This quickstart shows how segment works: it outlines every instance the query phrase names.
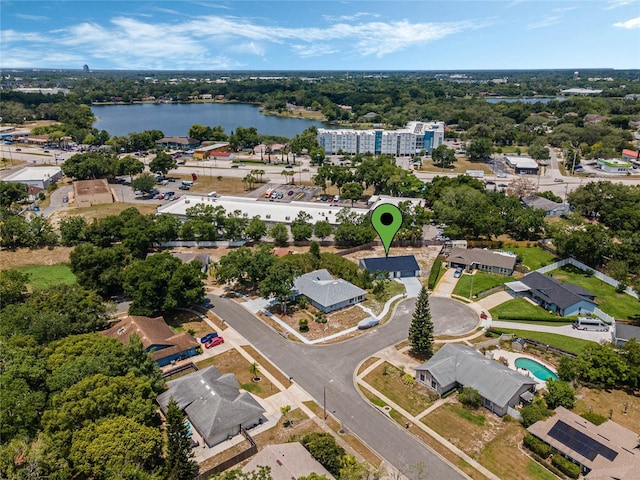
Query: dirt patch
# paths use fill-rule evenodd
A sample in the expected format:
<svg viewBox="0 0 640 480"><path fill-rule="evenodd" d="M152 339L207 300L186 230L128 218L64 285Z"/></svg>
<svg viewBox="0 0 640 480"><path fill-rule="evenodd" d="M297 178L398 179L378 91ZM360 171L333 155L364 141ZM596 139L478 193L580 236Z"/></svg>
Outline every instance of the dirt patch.
<svg viewBox="0 0 640 480"><path fill-rule="evenodd" d="M640 435L640 395L633 394L622 390L613 390L609 391L580 387L577 392L577 397L579 400L575 403L574 412L579 415L586 412L592 412L611 419L615 422L631 430Z"/></svg>
<svg viewBox="0 0 640 480"><path fill-rule="evenodd" d="M56 247L52 248L45 248L36 250L28 249L18 249L14 251L0 250L0 268L5 269L10 269L30 265L54 265L64 263L69 263L69 255L74 247Z"/></svg>
<svg viewBox="0 0 640 480"><path fill-rule="evenodd" d="M357 306L348 307L326 315L327 323L320 323L315 320L318 310L311 306L306 309L282 314L278 306L272 308L272 311L277 317L293 329L309 340L314 340L338 333L350 328L357 326L358 322L370 315ZM309 332L300 332L299 327L299 321L305 318L308 322ZM259 314L263 320L276 323L263 314ZM283 331L282 327L278 326L278 330Z"/></svg>

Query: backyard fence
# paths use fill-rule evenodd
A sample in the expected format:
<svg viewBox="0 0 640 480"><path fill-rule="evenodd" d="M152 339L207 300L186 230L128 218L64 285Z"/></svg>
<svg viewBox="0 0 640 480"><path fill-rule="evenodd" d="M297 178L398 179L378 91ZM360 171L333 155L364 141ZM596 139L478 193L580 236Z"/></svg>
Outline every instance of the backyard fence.
<svg viewBox="0 0 640 480"><path fill-rule="evenodd" d="M612 286L617 288L620 282L606 275L601 272L590 267L572 258L566 258L564 259L549 265L542 267L535 271L544 274L561 267L570 264L582 270L592 272L595 277L604 282ZM626 287L624 292L635 298L639 298L637 293L630 287Z"/></svg>
<svg viewBox="0 0 640 480"><path fill-rule="evenodd" d="M164 248L185 247L211 248L216 247L240 247L246 244L246 240L230 241L199 241L177 240L158 243L154 243L154 247Z"/></svg>
<svg viewBox="0 0 640 480"><path fill-rule="evenodd" d="M479 350L493 346L497 346L503 341L507 341L511 340L516 336L513 334L502 334L496 338L492 338L488 340L474 344L473 346L475 350Z"/></svg>
<svg viewBox="0 0 640 480"><path fill-rule="evenodd" d="M214 475L214 474L223 472L246 459L247 459L254 455L259 451L255 442L245 429L241 425L241 433L249 443L249 447L231 458L197 475L193 480L208 480L210 476Z"/></svg>

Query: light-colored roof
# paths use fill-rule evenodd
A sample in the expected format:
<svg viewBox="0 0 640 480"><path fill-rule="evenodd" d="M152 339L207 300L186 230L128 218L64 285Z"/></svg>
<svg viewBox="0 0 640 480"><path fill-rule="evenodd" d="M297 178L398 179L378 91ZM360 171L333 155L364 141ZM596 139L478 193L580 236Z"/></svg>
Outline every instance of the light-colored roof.
<svg viewBox="0 0 640 480"><path fill-rule="evenodd" d="M56 166L44 166L42 167L25 167L18 171L2 179L3 181L10 182L42 181L47 180L61 173L61 168Z"/></svg>
<svg viewBox="0 0 640 480"><path fill-rule="evenodd" d="M476 264L492 266L509 269L513 270L517 261L517 257L506 253L476 248L470 249L458 248L456 247L451 250L447 259L448 262L453 262L468 265Z"/></svg>
<svg viewBox="0 0 640 480"><path fill-rule="evenodd" d="M610 420L599 425L595 425L563 407L557 407L555 411L555 415L543 421L539 421L529 427L528 431L563 453L571 457L592 470L585 478L589 480L609 480L614 478L620 480L637 480L640 469L640 451L636 447L638 443L638 434ZM569 437L561 435L563 431L569 434ZM560 435L553 432L559 431Z"/></svg>
<svg viewBox="0 0 640 480"><path fill-rule="evenodd" d="M473 388L479 392L482 397L489 400L499 407L504 408L518 391L525 385L535 386L536 382L532 379L521 374L493 360L488 359L478 352L467 346L456 344L446 344L428 361L416 368L416 371L429 371L440 385L445 386L456 383Z"/></svg>
<svg viewBox="0 0 640 480"><path fill-rule="evenodd" d="M300 276L294 279L294 288L300 293L324 307L328 307L366 294L366 291L342 279L334 279L326 269L320 269Z"/></svg>
<svg viewBox="0 0 640 480"><path fill-rule="evenodd" d="M546 198L535 195L530 196L522 197L521 201L527 206L534 209L540 209L546 211L551 211L559 207L561 207L566 204L555 202Z"/></svg>
<svg viewBox="0 0 640 480"><path fill-rule="evenodd" d="M270 476L272 480L295 480L300 477L305 477L312 473L327 477L332 480L334 477L317 461L316 461L300 442L296 442L282 444L268 445L254 456L241 470L245 473L252 472L260 466L270 467Z"/></svg>
<svg viewBox="0 0 640 480"><path fill-rule="evenodd" d="M510 165L519 168L538 168L538 164L534 159L526 157L514 156L508 156L504 155Z"/></svg>
<svg viewBox="0 0 640 480"><path fill-rule="evenodd" d="M195 151L198 152L204 152L218 149L228 147L230 144L227 142L222 142L220 143L215 143L210 145L198 147Z"/></svg>
<svg viewBox="0 0 640 480"><path fill-rule="evenodd" d="M240 392L238 382L233 374L221 374L215 367L211 366L180 378L167 382L168 390L157 397L157 401L164 411L172 398L187 415L192 424L196 429L210 445L221 430L225 431L232 427L260 419L264 410L253 397L246 391Z"/></svg>

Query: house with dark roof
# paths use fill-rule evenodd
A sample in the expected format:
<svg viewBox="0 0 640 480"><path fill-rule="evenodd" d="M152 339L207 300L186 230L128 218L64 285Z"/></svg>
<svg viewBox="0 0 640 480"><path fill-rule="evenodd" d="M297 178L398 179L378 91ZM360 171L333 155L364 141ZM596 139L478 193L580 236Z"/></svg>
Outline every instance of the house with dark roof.
<svg viewBox="0 0 640 480"><path fill-rule="evenodd" d="M255 471L259 467L270 467L269 477L273 480L295 480L301 477L306 477L313 473L331 480L335 478L316 460L311 455L301 443L296 442L282 444L268 445L257 453L241 470L245 473L249 473Z"/></svg>
<svg viewBox="0 0 640 480"><path fill-rule="evenodd" d="M478 391L482 399L482 405L497 415L502 416L508 413L509 408L513 408L523 402L527 402L535 391L536 383L532 378L523 375L494 360L491 360L470 347L458 344L445 344L431 359L416 368L415 380L441 395L460 387L470 387Z"/></svg>
<svg viewBox="0 0 640 480"><path fill-rule="evenodd" d="M133 316L129 315L101 333L102 335L120 340L124 344L128 344L130 336L135 334L139 337L146 352L151 353L151 357L160 367L165 366L172 362L198 355L199 345L197 339L185 332L176 333L167 325L162 317L153 318L141 316Z"/></svg>
<svg viewBox="0 0 640 480"><path fill-rule="evenodd" d="M342 279L336 279L325 269L321 269L300 276L294 279L294 298L304 295L313 306L326 313L359 303L365 299L366 291Z"/></svg>
<svg viewBox="0 0 640 480"><path fill-rule="evenodd" d="M518 281L505 283L505 287L510 290L517 297L528 297L540 305L546 310L554 312L561 316L571 316L589 313L593 313L596 307L595 294L577 285L561 282L547 275L534 271L523 277Z"/></svg>
<svg viewBox="0 0 640 480"><path fill-rule="evenodd" d="M460 267L470 272L475 269L505 275L511 275L515 268L517 260L516 256L508 253L482 249L478 248L469 249L459 248L453 248L447 257L446 261L448 268L456 268Z"/></svg>
<svg viewBox="0 0 640 480"><path fill-rule="evenodd" d="M361 268L366 269L377 276L385 272L389 273L389 278L396 278L417 277L421 274L419 265L413 255L407 255L405 256L376 257L360 259L359 264Z"/></svg>
<svg viewBox="0 0 640 480"><path fill-rule="evenodd" d="M240 384L232 373L222 374L213 366L211 366L174 380L167 382L168 389L156 398L164 413L172 397L180 409L184 411L191 424L209 447L216 445L240 433L241 427L247 429L263 423L266 419L263 415L265 409L253 398L249 392L239 390Z"/></svg>
<svg viewBox="0 0 640 480"><path fill-rule="evenodd" d="M581 467L581 472L586 480L634 480L639 478L640 466L640 451L638 447L638 434L610 420L598 425L592 423L563 407L559 407L554 410L555 414L547 419L536 422L527 429L529 433L552 447L553 453L561 455Z"/></svg>
<svg viewBox="0 0 640 480"><path fill-rule="evenodd" d="M640 326L629 325L624 323L616 322L615 325L614 340L616 344L620 346L624 346L627 342L633 339L640 343Z"/></svg>
<svg viewBox="0 0 640 480"><path fill-rule="evenodd" d="M520 201L526 207L533 209L545 210L545 217L552 217L564 215L570 211L570 205L566 203L560 203L535 195L522 197Z"/></svg>

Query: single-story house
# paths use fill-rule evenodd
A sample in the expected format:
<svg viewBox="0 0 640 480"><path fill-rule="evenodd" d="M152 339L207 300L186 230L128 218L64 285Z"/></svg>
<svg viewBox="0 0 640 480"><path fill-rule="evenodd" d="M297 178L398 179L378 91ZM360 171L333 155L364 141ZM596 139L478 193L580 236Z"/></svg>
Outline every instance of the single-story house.
<svg viewBox="0 0 640 480"><path fill-rule="evenodd" d="M553 311L561 316L571 316L589 313L593 313L596 306L594 294L579 286L567 283L563 283L547 275L534 271L523 277L518 281L505 283L506 287L518 297L528 297L547 310Z"/></svg>
<svg viewBox="0 0 640 480"><path fill-rule="evenodd" d="M616 344L620 346L624 346L627 342L633 339L640 343L640 326L635 326L617 322L615 324L614 340Z"/></svg>
<svg viewBox="0 0 640 480"><path fill-rule="evenodd" d="M554 410L555 414L547 419L536 422L527 429L529 433L552 447L554 453L562 456L580 466L585 480L631 480L639 478L640 466L640 453L638 449L638 434L610 420L598 425L592 423L563 407L559 407Z"/></svg>
<svg viewBox="0 0 640 480"><path fill-rule="evenodd" d="M446 259L447 267L452 268L461 267L470 272L475 269L505 275L511 275L515 268L517 260L517 256L505 252L501 252L476 248L469 249L457 248L452 248Z"/></svg>
<svg viewBox="0 0 640 480"><path fill-rule="evenodd" d="M130 336L135 334L139 337L146 352L151 353L152 358L160 367L168 365L172 362L197 355L199 344L197 339L185 332L176 334L165 322L163 317L149 318L151 317L129 315L101 333L102 335L120 340L124 344L128 344Z"/></svg>
<svg viewBox="0 0 640 480"><path fill-rule="evenodd" d="M167 382L168 390L157 396L157 402L165 412L172 397L180 409L184 411L191 424L203 439L208 447L212 447L240 433L241 427L248 429L263 423L266 419L262 414L266 411L248 392L239 390L240 384L232 373L222 374L213 365L185 376Z"/></svg>
<svg viewBox="0 0 640 480"><path fill-rule="evenodd" d="M77 207L88 207L93 205L113 203L114 199L109 185L106 179L98 179L94 180L73 181L74 200Z"/></svg>
<svg viewBox="0 0 640 480"><path fill-rule="evenodd" d="M560 203L535 195L521 197L521 203L528 208L544 210L546 217L554 217L564 215L570 211L570 205L567 203Z"/></svg>
<svg viewBox="0 0 640 480"><path fill-rule="evenodd" d="M296 442L282 444L268 445L254 456L241 470L245 473L249 473L254 471L259 467L270 467L270 478L273 480L294 480L302 477L306 477L313 473L331 480L335 478L316 460L311 455L301 443Z"/></svg>
<svg viewBox="0 0 640 480"><path fill-rule="evenodd" d="M156 141L155 144L158 146L162 146L168 148L181 149L185 150L197 148L200 144L200 141L189 137L172 136L170 137L164 137Z"/></svg>
<svg viewBox="0 0 640 480"><path fill-rule="evenodd" d="M365 298L366 291L342 279L334 279L326 269L320 269L300 276L294 279L294 298L304 295L314 307L326 313L333 311L362 302Z"/></svg>
<svg viewBox="0 0 640 480"><path fill-rule="evenodd" d="M513 408L532 397L526 392L535 393L536 381L525 376L496 361L487 358L472 348L464 345L456 344L445 344L431 359L416 368L416 380L430 389L442 395L453 389L461 387L470 387L478 391L482 399L482 405L501 417L507 414L509 408Z"/></svg>
<svg viewBox="0 0 640 480"><path fill-rule="evenodd" d="M201 272L206 273L209 267L211 261L210 254L201 252L169 252L172 256L179 259L183 263L187 264L195 260L199 262L202 265ZM156 252L147 253L147 257L151 256L156 254Z"/></svg>
<svg viewBox="0 0 640 480"><path fill-rule="evenodd" d="M360 267L368 270L374 274L387 272L390 278L395 278L418 277L421 273L420 268L417 261L413 255L407 255L405 256L373 257L361 259L359 262Z"/></svg>
<svg viewBox="0 0 640 480"><path fill-rule="evenodd" d="M443 251L445 254L450 252L454 249L460 249L465 250L468 248L468 244L467 240L448 240L444 242Z"/></svg>
<svg viewBox="0 0 640 480"><path fill-rule="evenodd" d="M2 181L7 182L20 183L39 188L45 190L49 184L54 183L62 179L64 175L61 168L57 166L49 166L35 167L27 166L13 173L2 179Z"/></svg>

